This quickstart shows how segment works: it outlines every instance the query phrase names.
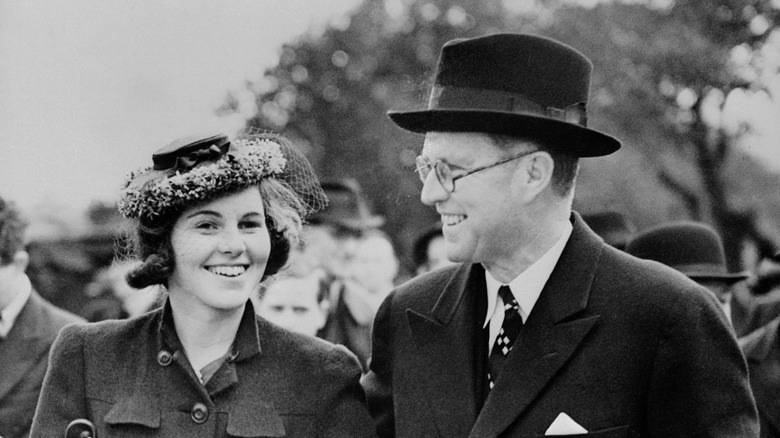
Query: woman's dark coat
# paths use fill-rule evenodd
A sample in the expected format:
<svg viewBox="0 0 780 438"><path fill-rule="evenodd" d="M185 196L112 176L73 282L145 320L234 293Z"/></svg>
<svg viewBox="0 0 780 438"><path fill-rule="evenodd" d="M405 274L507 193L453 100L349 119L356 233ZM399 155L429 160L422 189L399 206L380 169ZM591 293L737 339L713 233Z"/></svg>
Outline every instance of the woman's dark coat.
<svg viewBox="0 0 780 438"><path fill-rule="evenodd" d="M201 384L185 356L182 346L174 328L170 305L135 319L65 327L53 346L51 360L33 425L32 437L62 437L68 423L74 419L85 418L95 423L98 437L121 436L188 437L361 437L374 435L359 382L361 370L356 358L344 348L313 338L287 332L254 315L252 304L248 302L236 336L234 355L227 359L205 386Z"/></svg>

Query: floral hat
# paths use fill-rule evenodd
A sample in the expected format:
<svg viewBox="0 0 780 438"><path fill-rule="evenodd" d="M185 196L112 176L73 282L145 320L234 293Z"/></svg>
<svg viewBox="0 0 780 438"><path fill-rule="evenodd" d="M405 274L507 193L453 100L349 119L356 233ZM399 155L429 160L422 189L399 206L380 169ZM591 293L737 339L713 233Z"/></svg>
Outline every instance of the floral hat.
<svg viewBox="0 0 780 438"><path fill-rule="evenodd" d="M201 137L189 137L178 139L152 154L153 166L141 169L129 174L121 192L117 206L119 211L125 218L138 219L145 217L151 219L163 215L171 209L197 201L205 201L221 193L258 184L262 179L272 177L286 183L300 198L303 208L300 212L302 219L327 205L327 199L312 168L304 156L294 148L287 139L277 134L266 132L243 135L232 141L225 133Z"/></svg>

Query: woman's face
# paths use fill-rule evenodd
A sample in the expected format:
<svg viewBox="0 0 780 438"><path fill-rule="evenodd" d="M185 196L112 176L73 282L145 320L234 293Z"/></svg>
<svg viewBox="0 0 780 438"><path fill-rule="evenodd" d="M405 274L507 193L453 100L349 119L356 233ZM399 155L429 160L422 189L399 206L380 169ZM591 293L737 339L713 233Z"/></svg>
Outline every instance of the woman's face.
<svg viewBox="0 0 780 438"><path fill-rule="evenodd" d="M167 284L172 300L189 307L190 311L232 310L243 306L261 282L270 253L270 237L266 226L263 202L259 191L255 186L240 192L223 197L185 211L173 227L171 239L175 260L173 272Z"/></svg>

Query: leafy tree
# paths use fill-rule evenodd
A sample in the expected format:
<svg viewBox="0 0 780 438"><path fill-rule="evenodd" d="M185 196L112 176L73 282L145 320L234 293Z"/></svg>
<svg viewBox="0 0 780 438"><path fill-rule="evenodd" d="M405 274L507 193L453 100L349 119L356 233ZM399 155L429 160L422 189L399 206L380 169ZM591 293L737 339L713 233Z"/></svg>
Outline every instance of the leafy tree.
<svg viewBox="0 0 780 438"><path fill-rule="evenodd" d="M341 25L326 29L322 35L309 35L283 47L279 65L267 71L263 81L247 85L257 96L258 114L249 124L282 131L302 145L322 177L351 176L359 179L379 213L388 217L388 229L405 254L416 232L437 219L434 211L419 202L419 183L413 172L413 161L421 144L421 137L396 128L384 114L389 109L425 107L429 84L441 46L452 38L477 36L502 31L535 33L550 36L571 44L593 60L595 66L589 117L591 126L621 138L625 147L613 156L583 160L575 207L584 212L603 209L622 209L639 228L667 220L689 218L707 221L718 226L727 238L731 262L738 265L740 244L747 238L766 249L780 228L777 193L767 189L779 179L735 146L741 132L733 133L706 121L707 111L723 109L717 99L735 90L767 86L738 72L731 66L734 47L743 47L750 53L759 53L778 24L778 8L769 0L657 0L641 2L596 2L591 8L565 1L454 0L367 0ZM229 97L222 111L230 111L238 102Z"/></svg>

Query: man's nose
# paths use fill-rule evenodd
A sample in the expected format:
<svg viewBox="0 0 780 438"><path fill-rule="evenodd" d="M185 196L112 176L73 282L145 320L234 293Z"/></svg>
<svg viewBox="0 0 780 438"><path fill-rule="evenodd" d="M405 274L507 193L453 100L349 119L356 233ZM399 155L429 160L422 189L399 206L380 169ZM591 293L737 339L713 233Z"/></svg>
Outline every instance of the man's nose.
<svg viewBox="0 0 780 438"><path fill-rule="evenodd" d="M450 195L439 181L433 169L427 176L423 184L421 192L421 201L426 205L433 206L437 203L446 200Z"/></svg>

